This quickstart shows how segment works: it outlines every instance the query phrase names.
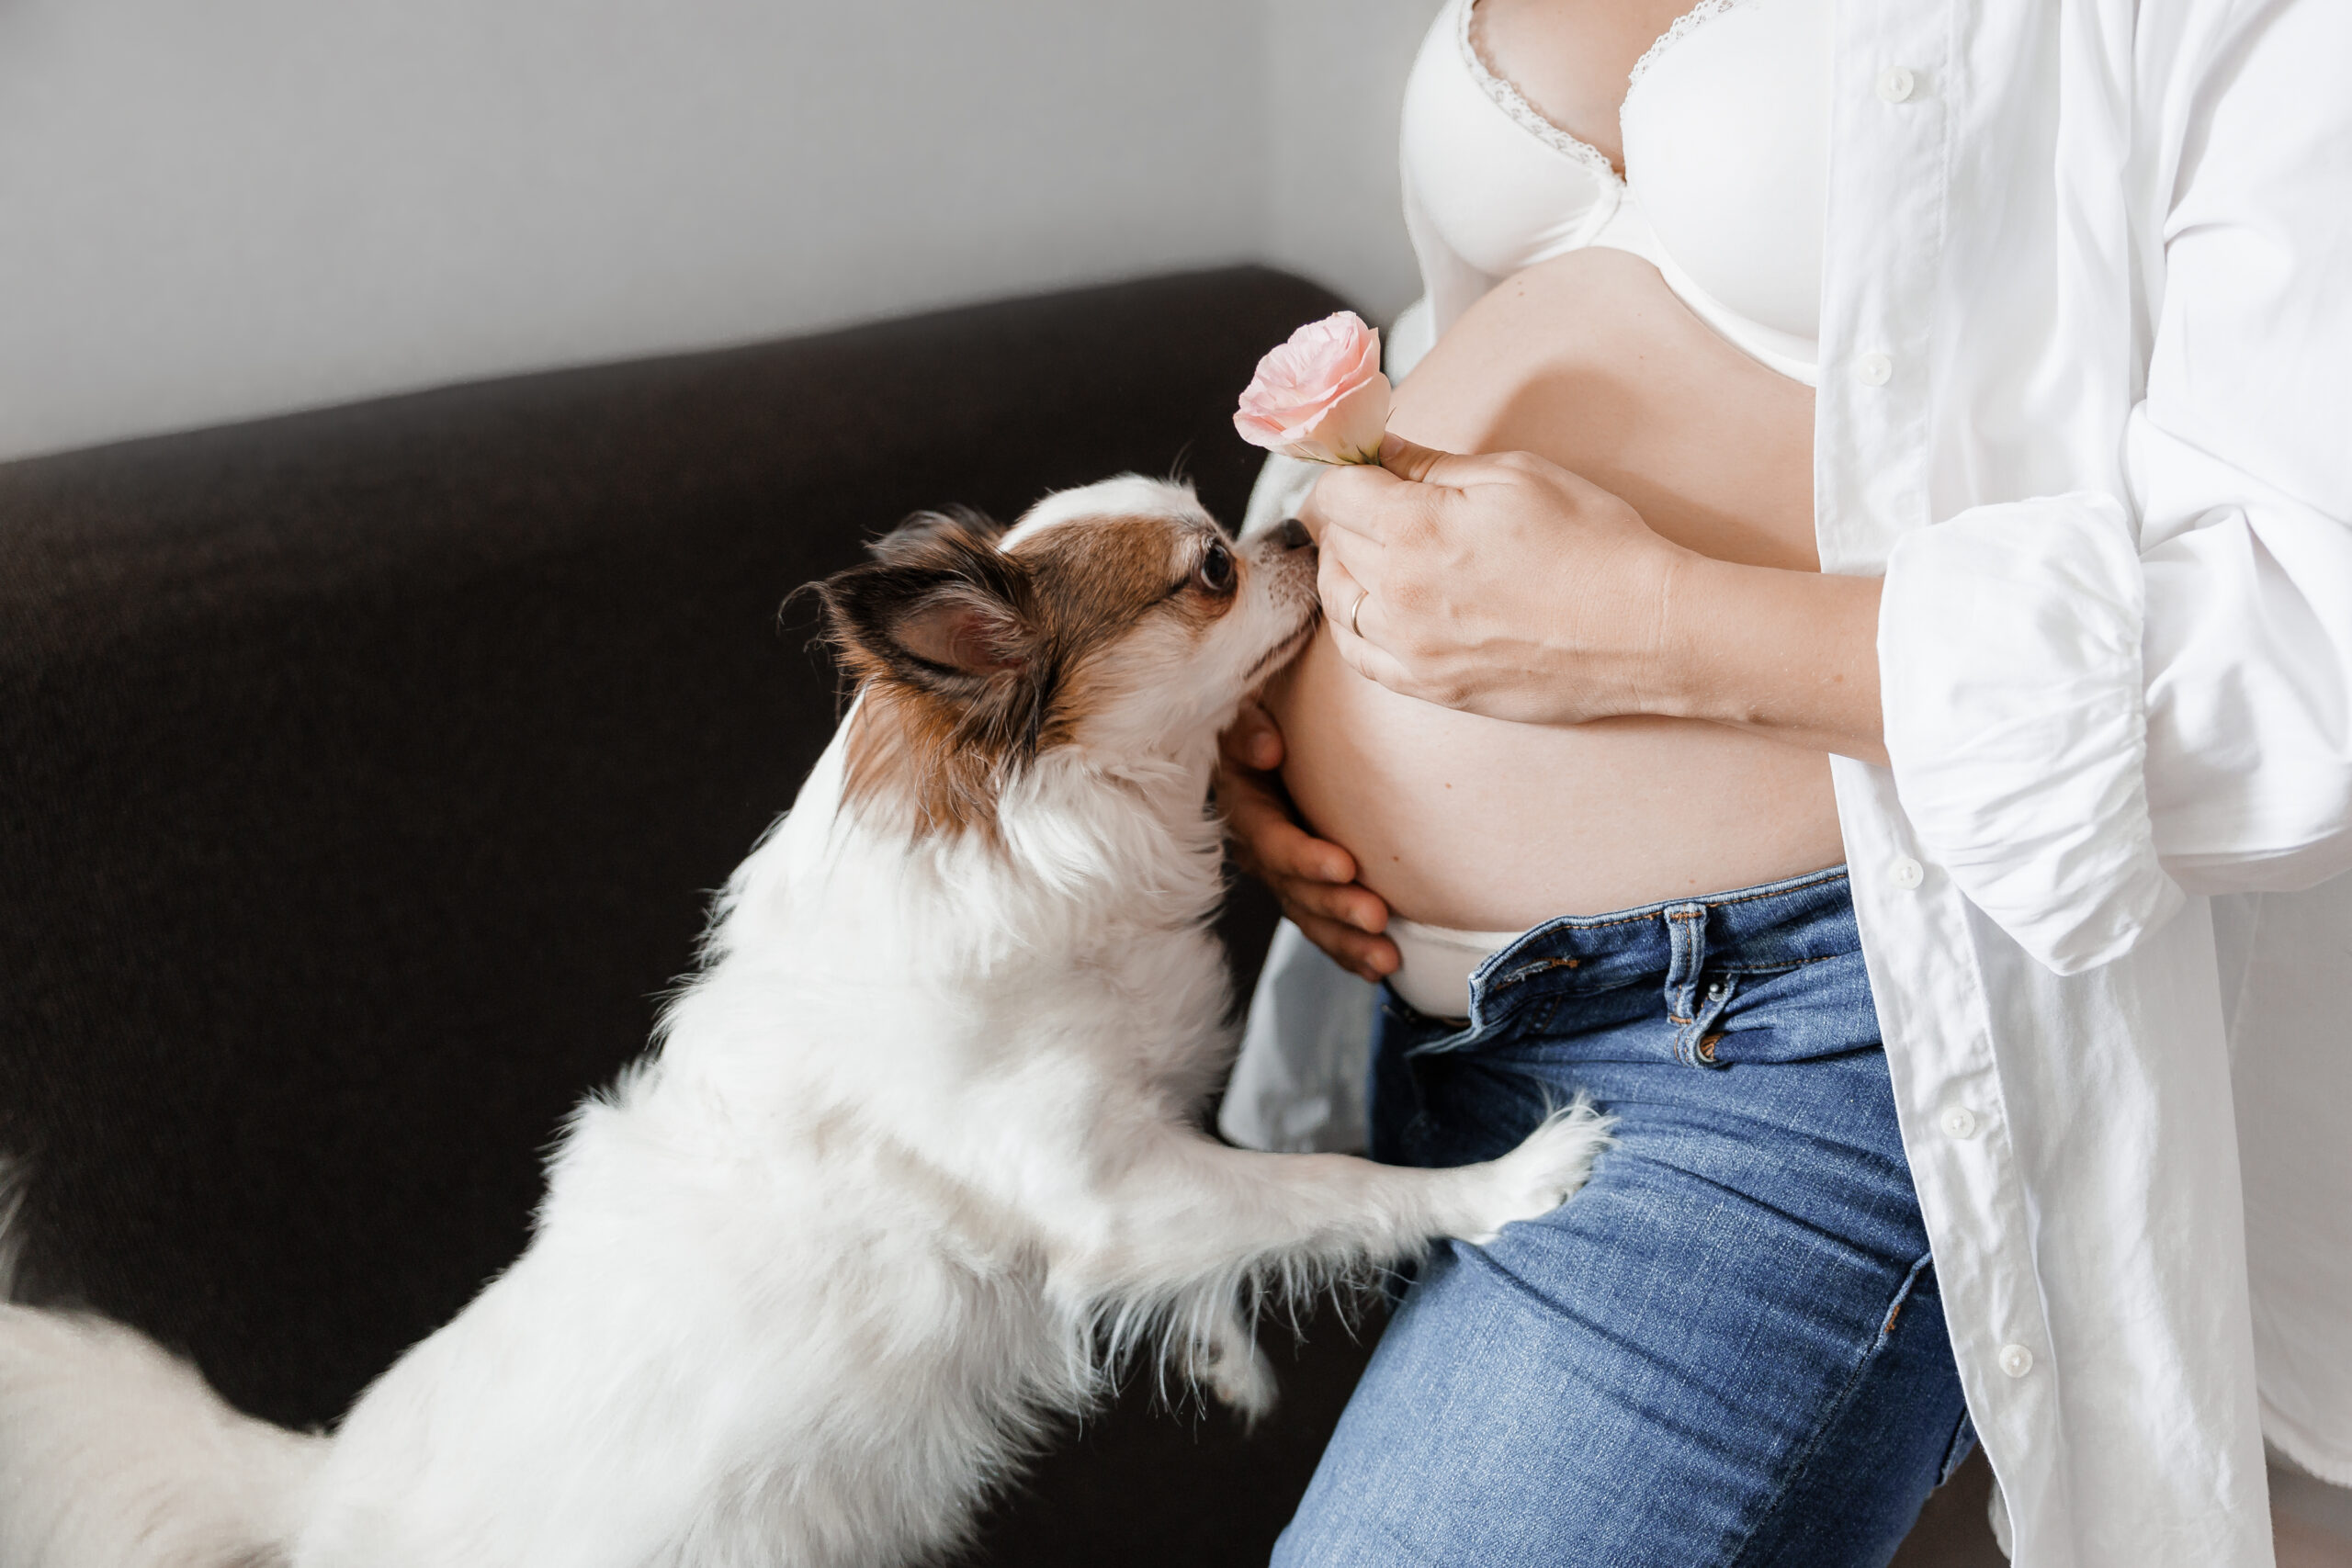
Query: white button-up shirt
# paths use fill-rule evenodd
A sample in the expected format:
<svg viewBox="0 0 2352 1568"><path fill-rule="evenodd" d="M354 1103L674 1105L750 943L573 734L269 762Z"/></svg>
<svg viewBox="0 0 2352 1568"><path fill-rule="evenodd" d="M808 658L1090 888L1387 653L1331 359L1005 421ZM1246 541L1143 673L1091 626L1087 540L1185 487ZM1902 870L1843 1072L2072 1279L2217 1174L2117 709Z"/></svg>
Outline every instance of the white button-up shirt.
<svg viewBox="0 0 2352 1568"><path fill-rule="evenodd" d="M1851 0L1838 6L1815 437L1816 536L1825 570L1886 578L1879 642L1890 771L1839 758L1834 773L1857 909L1904 1130L1969 1407L2000 1483L2020 1568L2259 1568L2271 1562L2262 1438L2323 1478L2352 1485L2352 1037L2333 994L2351 967L2352 867L2352 0ZM1329 1146L1358 1139L1364 995L1277 961L1261 985L1225 1126L1261 1147Z"/></svg>

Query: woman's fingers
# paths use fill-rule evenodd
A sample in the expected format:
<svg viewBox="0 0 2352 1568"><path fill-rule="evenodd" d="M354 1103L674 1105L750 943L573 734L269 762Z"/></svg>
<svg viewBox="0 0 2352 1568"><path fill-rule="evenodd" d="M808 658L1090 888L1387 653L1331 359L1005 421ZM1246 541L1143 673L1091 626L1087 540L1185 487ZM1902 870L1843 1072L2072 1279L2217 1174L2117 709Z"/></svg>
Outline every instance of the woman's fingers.
<svg viewBox="0 0 2352 1568"><path fill-rule="evenodd" d="M1327 624L1340 657L1357 673L1397 692L1434 701L1443 700L1440 694L1424 689L1401 660L1380 644L1385 609L1380 600L1351 570L1344 558L1345 551L1328 545L1318 554L1318 585Z"/></svg>
<svg viewBox="0 0 2352 1568"><path fill-rule="evenodd" d="M1384 437L1380 465L1344 465L1321 477L1299 513L1319 543L1329 547L1329 531L1343 531L1380 544L1391 543L1407 531L1429 525L1439 507L1463 487L1498 477L1498 460L1486 456L1455 454L1420 446L1391 434Z"/></svg>
<svg viewBox="0 0 2352 1568"><path fill-rule="evenodd" d="M1317 839L1295 823L1270 797L1267 804L1252 802L1234 811L1229 818L1250 872L1270 884L1317 884L1341 887L1353 882L1356 872L1351 855L1339 846Z"/></svg>
<svg viewBox="0 0 2352 1568"><path fill-rule="evenodd" d="M1317 551L1317 588L1327 625L1340 637L1360 637L1357 617L1369 591L1345 561L1345 550L1335 548Z"/></svg>
<svg viewBox="0 0 2352 1568"><path fill-rule="evenodd" d="M1279 727L1261 703L1245 701L1233 722L1220 737L1220 748L1229 766L1267 773L1280 767L1285 752Z"/></svg>
<svg viewBox="0 0 2352 1568"><path fill-rule="evenodd" d="M1283 757L1279 728L1262 706L1246 704L1220 739L1223 762L1216 782L1217 799L1226 818L1237 858L1248 872L1272 890L1283 911L1316 945L1352 973L1373 982L1396 970L1400 961L1394 942L1381 934L1389 914L1380 897L1355 883L1354 859L1340 846L1317 838L1296 821L1270 774Z"/></svg>
<svg viewBox="0 0 2352 1568"><path fill-rule="evenodd" d="M1446 480L1436 472L1440 465L1454 461L1458 456L1441 449L1422 446L1393 433L1384 434L1379 455L1381 468L1399 479L1417 483L1442 483Z"/></svg>
<svg viewBox="0 0 2352 1568"><path fill-rule="evenodd" d="M1244 785L1227 809L1243 867L1274 893L1285 914L1303 929L1319 931L1316 944L1362 974L1367 962L1377 961L1368 978L1393 971L1396 963L1393 942L1382 936L1389 913L1379 896L1353 882L1353 860L1340 847L1317 839L1291 820L1268 791L1250 791Z"/></svg>
<svg viewBox="0 0 2352 1568"><path fill-rule="evenodd" d="M1299 880L1341 886L1352 882L1357 872L1351 856L1340 846L1314 837L1292 818L1285 803L1262 776L1228 771L1219 775L1217 795L1244 868L1269 885Z"/></svg>
<svg viewBox="0 0 2352 1568"><path fill-rule="evenodd" d="M1293 907L1313 916L1340 923L1371 935L1384 931L1388 914L1385 901L1366 888L1353 883L1337 886L1306 879L1291 879L1277 890L1287 910Z"/></svg>
<svg viewBox="0 0 2352 1568"><path fill-rule="evenodd" d="M1355 928L1285 906L1285 912L1306 938L1340 965L1363 979L1375 983L1396 971L1401 962L1394 942L1385 936L1368 934Z"/></svg>
<svg viewBox="0 0 2352 1568"><path fill-rule="evenodd" d="M1297 513L1319 545L1329 547L1336 532L1345 532L1376 543L1385 538L1417 509L1423 491L1376 466L1354 464L1337 467L1321 477Z"/></svg>

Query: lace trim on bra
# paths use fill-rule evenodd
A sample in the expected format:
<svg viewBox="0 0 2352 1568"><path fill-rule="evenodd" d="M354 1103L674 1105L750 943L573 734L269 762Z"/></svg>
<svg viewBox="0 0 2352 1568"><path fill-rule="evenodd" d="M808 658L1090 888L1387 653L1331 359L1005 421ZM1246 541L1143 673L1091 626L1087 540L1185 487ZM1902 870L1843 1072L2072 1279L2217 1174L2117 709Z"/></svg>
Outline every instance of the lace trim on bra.
<svg viewBox="0 0 2352 1568"><path fill-rule="evenodd" d="M1457 29L1460 51L1468 71L1488 97L1518 125L1548 146L1586 166L1611 187L1623 183L1605 153L1552 122L1525 99L1510 82L1490 70L1471 39L1471 21L1476 0L1461 0ZM1702 5L1728 5L1736 0L1702 0Z"/></svg>
<svg viewBox="0 0 2352 1568"><path fill-rule="evenodd" d="M1701 25L1743 4L1745 0L1700 0L1691 9L1679 17L1637 60L1628 73L1627 93L1641 81L1655 62L1680 39Z"/></svg>
<svg viewBox="0 0 2352 1568"><path fill-rule="evenodd" d="M1534 107L1509 80L1490 69L1472 40L1472 18L1477 0L1462 0L1457 28L1460 52L1476 83L1508 117L1544 143L1583 164L1612 186L1623 182L1604 152L1558 126ZM1678 17L1635 62L1626 77L1628 96L1658 59L1695 28L1743 4L1747 0L1700 0L1692 8Z"/></svg>

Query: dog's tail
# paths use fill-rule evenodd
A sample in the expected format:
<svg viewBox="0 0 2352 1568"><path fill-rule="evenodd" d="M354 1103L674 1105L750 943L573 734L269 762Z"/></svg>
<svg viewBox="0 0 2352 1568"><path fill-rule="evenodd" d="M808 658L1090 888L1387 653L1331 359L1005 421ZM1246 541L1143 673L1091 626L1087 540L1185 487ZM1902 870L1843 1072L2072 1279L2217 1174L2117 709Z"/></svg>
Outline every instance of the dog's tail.
<svg viewBox="0 0 2352 1568"><path fill-rule="evenodd" d="M14 1301L24 1190L20 1168L0 1161L0 1568L269 1568L287 1560L326 1439L299 1436L242 1416L219 1400L196 1371L133 1331L94 1315L38 1309Z"/></svg>

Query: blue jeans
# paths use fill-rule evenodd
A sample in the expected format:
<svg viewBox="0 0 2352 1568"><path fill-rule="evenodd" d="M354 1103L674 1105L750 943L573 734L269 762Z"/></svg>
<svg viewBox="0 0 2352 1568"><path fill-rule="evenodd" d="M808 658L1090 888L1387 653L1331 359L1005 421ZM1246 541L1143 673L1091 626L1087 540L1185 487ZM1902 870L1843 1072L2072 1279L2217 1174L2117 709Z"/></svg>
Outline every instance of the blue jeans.
<svg viewBox="0 0 2352 1568"><path fill-rule="evenodd" d="M1829 1568L1887 1562L1928 1495L1973 1444L1897 1120L1843 869L1728 894L1539 926L1480 968L1469 1026L1427 1019L1388 998L1373 1064L1373 1154L1385 1162L1435 1168L1483 1160L1510 1149L1551 1106L1582 1092L1617 1120L1615 1138L1582 1190L1544 1220L1510 1225L1492 1245L1447 1244L1423 1264L1388 1325L1273 1561L1285 1568L1404 1568L1411 1564Z"/></svg>

